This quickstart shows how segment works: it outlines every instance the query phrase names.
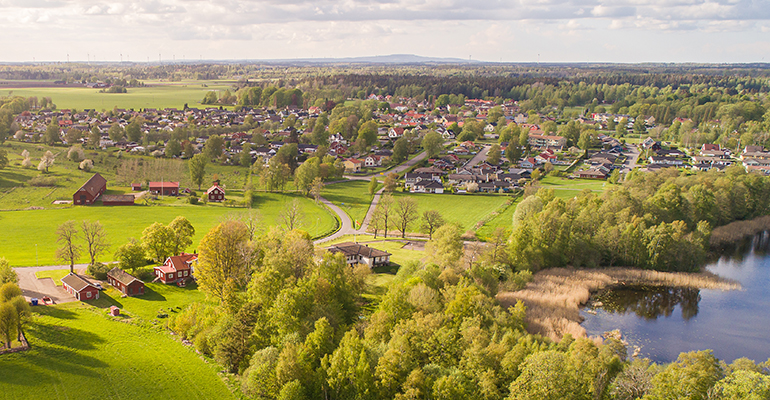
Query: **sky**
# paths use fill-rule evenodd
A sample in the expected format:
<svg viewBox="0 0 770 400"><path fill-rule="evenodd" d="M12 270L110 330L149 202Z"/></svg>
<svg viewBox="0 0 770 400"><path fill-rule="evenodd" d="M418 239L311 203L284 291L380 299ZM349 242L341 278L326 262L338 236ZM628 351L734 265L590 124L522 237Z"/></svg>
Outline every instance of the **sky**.
<svg viewBox="0 0 770 400"><path fill-rule="evenodd" d="M770 0L633 0L615 1L593 0L263 0L142 0L130 2L107 2L88 0L0 0L0 62L49 61L134 61L279 59L370 56L396 54L413 54L430 57L448 57L493 62L698 62L721 63L770 62Z"/></svg>

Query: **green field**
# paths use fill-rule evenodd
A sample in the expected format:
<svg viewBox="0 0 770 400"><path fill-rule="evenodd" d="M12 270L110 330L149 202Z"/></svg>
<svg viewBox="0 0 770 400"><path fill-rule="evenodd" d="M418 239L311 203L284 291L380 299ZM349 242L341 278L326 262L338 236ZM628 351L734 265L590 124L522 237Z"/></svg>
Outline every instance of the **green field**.
<svg viewBox="0 0 770 400"><path fill-rule="evenodd" d="M366 215L372 200L373 196L369 195L369 181L350 180L345 182L326 185L322 192L322 196L345 211L351 219L351 221L358 221L358 225L362 223ZM381 183L378 188L382 186Z"/></svg>
<svg viewBox="0 0 770 400"><path fill-rule="evenodd" d="M69 273L69 269L60 269L56 270L49 270L39 271L35 272L35 276L39 279L51 278L53 280L54 284L58 286L62 286L61 279Z"/></svg>
<svg viewBox="0 0 770 400"><path fill-rule="evenodd" d="M100 261L112 261L112 254L117 247L127 242L130 237L140 238L143 229L156 221L168 225L176 216L184 215L196 229L196 233L191 250L195 249L201 238L227 215L245 213L248 209L206 205L151 206L136 205L123 207L81 206L56 209L12 211L0 212L0 228L4 233L4 237L14 239L0 241L0 256L7 258L13 266L48 265L60 263L55 259L56 239L56 230L59 225L68 220L83 221L81 220L99 221L104 225L111 248ZM337 225L336 219L323 207L315 204L311 199L293 194L259 193L253 205L265 227L280 224L279 215L289 200L298 199L301 203L304 214L304 222L301 228L309 232L314 237L329 234Z"/></svg>
<svg viewBox="0 0 770 400"><path fill-rule="evenodd" d="M431 210L436 210L440 212L444 219L448 222L453 222L459 224L464 231L475 229L476 224L482 219L494 211L508 199L508 196L496 195L474 194L470 195L434 194L410 193L397 192L393 195L397 199L403 196L408 196L414 198L418 203L418 211L421 217L424 211ZM411 230L416 232L419 227L419 223L415 223Z"/></svg>
<svg viewBox="0 0 770 400"><path fill-rule="evenodd" d="M488 240L499 226L505 229L510 229L512 224L512 218L517 206L522 197L518 197L515 202L504 209L498 209L498 215L492 218L480 228L477 231L477 237L483 240Z"/></svg>
<svg viewBox="0 0 770 400"><path fill-rule="evenodd" d="M73 109L82 110L86 109L109 110L114 108L131 109L158 108L156 109L171 108L182 109L185 103L190 107L208 107L199 103L208 91L223 91L228 89L232 90L231 81L203 81L169 82L145 81L146 87L127 88L127 93L120 94L112 93L100 93L98 89L92 89L84 87L46 87L12 88L0 90L0 95L7 96L7 95L28 97L50 97L59 109Z"/></svg>
<svg viewBox="0 0 770 400"><path fill-rule="evenodd" d="M235 398L217 374L218 367L212 363L207 363L191 349L174 340L168 333L123 322L121 318L109 317L105 310L92 307L79 302L64 305L35 307L33 320L25 331L33 349L25 352L5 355L0 359L0 399L96 399L100 398L121 399L226 399Z"/></svg>
<svg viewBox="0 0 770 400"><path fill-rule="evenodd" d="M205 294L197 289L197 285L192 283L182 288L176 286L159 283L145 283L145 295L130 297L121 297L122 293L108 285L104 285L104 290L100 294L100 299L89 301L90 304L102 309L107 309L111 306L121 307L121 313L133 318L137 318L143 321L154 321L158 323L164 323L166 319L157 319L159 311L171 315L192 303L205 301Z"/></svg>

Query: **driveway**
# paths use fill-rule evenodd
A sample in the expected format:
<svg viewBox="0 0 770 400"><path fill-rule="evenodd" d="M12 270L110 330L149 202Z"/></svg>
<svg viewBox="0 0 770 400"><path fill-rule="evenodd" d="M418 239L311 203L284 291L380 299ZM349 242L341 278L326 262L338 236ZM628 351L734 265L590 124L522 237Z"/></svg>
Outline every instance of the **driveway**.
<svg viewBox="0 0 770 400"><path fill-rule="evenodd" d="M471 168L477 165L486 160L488 154L491 148L491 145L484 145L482 149L467 163L465 164L464 168Z"/></svg>
<svg viewBox="0 0 770 400"><path fill-rule="evenodd" d="M634 169L637 165L638 160L640 153L638 145L630 144L628 146L627 158L628 156L627 165L620 171L626 173Z"/></svg>
<svg viewBox="0 0 770 400"><path fill-rule="evenodd" d="M13 268L19 278L19 285L23 295L28 301L32 298L36 298L40 299L45 296L49 296L57 304L77 301L74 297L68 293L60 286L56 286L51 278L38 279L35 275L35 272L39 271L63 269L68 269L68 265L60 265L56 266L24 267ZM80 273L86 266L86 264L77 264L74 269Z"/></svg>

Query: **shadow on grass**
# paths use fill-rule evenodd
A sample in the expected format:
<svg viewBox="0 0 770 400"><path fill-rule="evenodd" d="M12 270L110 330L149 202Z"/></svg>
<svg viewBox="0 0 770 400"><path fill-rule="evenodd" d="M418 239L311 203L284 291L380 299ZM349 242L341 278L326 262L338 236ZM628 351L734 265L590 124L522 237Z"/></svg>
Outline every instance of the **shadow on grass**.
<svg viewBox="0 0 770 400"><path fill-rule="evenodd" d="M103 291L100 295L99 299L84 301L86 303L95 307L104 309L108 308L112 306L116 306L119 308L123 308L123 304Z"/></svg>
<svg viewBox="0 0 770 400"><path fill-rule="evenodd" d="M57 307L51 306L41 306L32 307L32 311L37 313L41 315L44 315L60 319L64 319L69 320L75 319L77 314L69 310Z"/></svg>
<svg viewBox="0 0 770 400"><path fill-rule="evenodd" d="M258 195L261 193L258 193L255 197L254 201L252 203L252 207L255 208L259 208L264 206L268 203L271 202L278 202L278 200L277 199Z"/></svg>
<svg viewBox="0 0 770 400"><path fill-rule="evenodd" d="M155 291L151 288L145 285L145 292L143 295L133 296L136 298L141 300L152 301L166 301L166 297Z"/></svg>
<svg viewBox="0 0 770 400"><path fill-rule="evenodd" d="M75 350L92 350L96 349L96 344L104 343L105 339L94 333L72 327L38 322L31 325L25 330L34 341L43 341L55 345Z"/></svg>
<svg viewBox="0 0 770 400"><path fill-rule="evenodd" d="M391 262L389 265L372 268L372 273L379 274L389 274L393 275L397 274L398 270L400 269L400 265L396 263Z"/></svg>

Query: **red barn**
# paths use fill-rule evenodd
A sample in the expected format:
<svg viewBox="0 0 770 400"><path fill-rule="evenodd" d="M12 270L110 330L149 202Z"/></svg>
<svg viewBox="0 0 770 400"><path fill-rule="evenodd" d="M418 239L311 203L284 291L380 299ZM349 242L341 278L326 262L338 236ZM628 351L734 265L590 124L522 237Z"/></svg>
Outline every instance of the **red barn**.
<svg viewBox="0 0 770 400"><path fill-rule="evenodd" d="M185 281L192 278L192 265L197 259L197 254L190 254L182 253L181 255L169 257L163 265L154 267L154 272L156 277L165 284L175 283L179 281Z"/></svg>
<svg viewBox="0 0 770 400"><path fill-rule="evenodd" d="M215 202L221 202L225 200L225 191L219 186L215 184L212 187L207 190L207 193L208 201Z"/></svg>
<svg viewBox="0 0 770 400"><path fill-rule="evenodd" d="M73 204L78 205L88 205L93 204L96 199L106 190L106 185L107 181L100 174L96 173L82 186L73 194Z"/></svg>
<svg viewBox="0 0 770 400"><path fill-rule="evenodd" d="M179 182L149 182L149 191L156 194L171 196L176 196L179 192Z"/></svg>
<svg viewBox="0 0 770 400"><path fill-rule="evenodd" d="M99 297L99 290L86 279L74 273L70 273L62 278L61 281L65 290L71 294L77 299L81 301L87 300L98 299Z"/></svg>
<svg viewBox="0 0 770 400"><path fill-rule="evenodd" d="M124 271L117 267L115 267L107 273L108 282L114 287L126 296L143 295L145 286L142 281Z"/></svg>

